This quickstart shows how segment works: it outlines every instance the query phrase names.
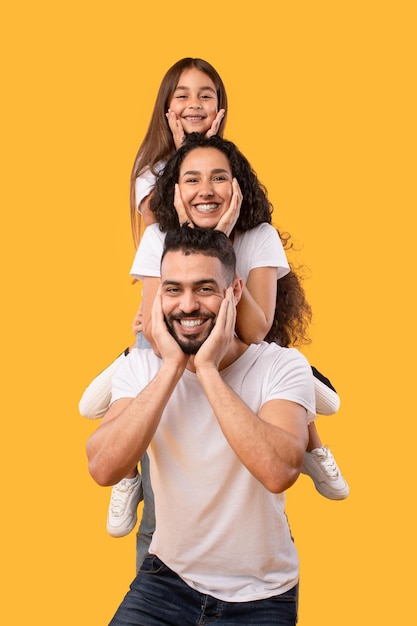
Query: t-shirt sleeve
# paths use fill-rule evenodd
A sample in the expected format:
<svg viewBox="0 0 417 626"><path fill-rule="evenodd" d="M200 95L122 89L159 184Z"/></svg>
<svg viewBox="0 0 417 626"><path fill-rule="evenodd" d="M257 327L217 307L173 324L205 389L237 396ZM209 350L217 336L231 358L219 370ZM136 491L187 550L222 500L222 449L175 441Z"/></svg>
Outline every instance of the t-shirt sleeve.
<svg viewBox="0 0 417 626"><path fill-rule="evenodd" d="M147 385L155 376L162 362L154 353L152 349L133 348L123 360L115 372L112 379L112 402L122 398L135 398Z"/></svg>
<svg viewBox="0 0 417 626"><path fill-rule="evenodd" d="M297 403L304 407L307 411L307 420L309 424L316 418L315 407L315 399L313 374L309 363L305 356L296 349L292 348L282 348L280 358L272 361L269 373L267 396L266 400L279 399L289 400Z"/></svg>
<svg viewBox="0 0 417 626"><path fill-rule="evenodd" d="M143 200L150 194L155 184L156 177L149 168L136 178L135 183L135 198L136 206L140 214L140 205Z"/></svg>
<svg viewBox="0 0 417 626"><path fill-rule="evenodd" d="M253 229L248 231L236 237L234 245L237 258L237 265L239 273L245 283L252 269L264 267L273 267L277 268L277 279L281 278L287 274L290 270L283 246L277 231L273 226L267 223L263 223Z"/></svg>
<svg viewBox="0 0 417 626"><path fill-rule="evenodd" d="M152 224L146 228L136 253L130 272L131 276L138 280L143 280L144 277L160 277L160 262L162 254L165 234L160 231L158 224Z"/></svg>
<svg viewBox="0 0 417 626"><path fill-rule="evenodd" d="M135 372L135 357L133 356L135 349L133 349L123 360L117 369L112 379L112 396L111 401L113 402L122 398L133 398L137 396L142 387Z"/></svg>
<svg viewBox="0 0 417 626"><path fill-rule="evenodd" d="M254 254L255 262L254 267L277 267L277 279L278 279L286 275L290 270L289 266L283 246L277 230L269 224L264 224L260 232L261 237L258 238L258 254Z"/></svg>
<svg viewBox="0 0 417 626"><path fill-rule="evenodd" d="M147 168L136 178L135 183L135 200L136 206L140 214L140 205L143 200L149 195L155 186L156 178L155 174L151 170L150 168ZM154 166L154 170L157 175L162 171L165 165L165 161L160 161Z"/></svg>

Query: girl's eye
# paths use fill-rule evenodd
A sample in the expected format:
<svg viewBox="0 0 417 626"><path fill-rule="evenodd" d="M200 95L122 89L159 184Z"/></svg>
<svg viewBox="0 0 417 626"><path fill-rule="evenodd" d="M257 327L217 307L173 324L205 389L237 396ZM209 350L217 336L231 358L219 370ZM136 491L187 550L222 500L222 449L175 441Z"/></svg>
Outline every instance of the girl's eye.
<svg viewBox="0 0 417 626"><path fill-rule="evenodd" d="M213 178L213 181L218 182L222 182L227 181L227 178L224 176L217 176Z"/></svg>
<svg viewBox="0 0 417 626"><path fill-rule="evenodd" d="M198 179L196 178L189 178L184 181L187 183L197 183L198 181Z"/></svg>

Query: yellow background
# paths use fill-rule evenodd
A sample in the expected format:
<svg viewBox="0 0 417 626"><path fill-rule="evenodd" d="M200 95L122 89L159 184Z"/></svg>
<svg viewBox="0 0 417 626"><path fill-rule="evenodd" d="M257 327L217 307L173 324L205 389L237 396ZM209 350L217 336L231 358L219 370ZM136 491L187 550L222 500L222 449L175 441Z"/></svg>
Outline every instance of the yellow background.
<svg viewBox="0 0 417 626"><path fill-rule="evenodd" d="M2 367L1 488L2 624L103 626L108 623L134 575L135 537L114 540L106 534L105 522L110 489L99 488L88 475L84 444L96 425L78 416L78 400L89 380L131 341L130 326L140 293L127 276L133 256L128 205L130 168L148 123L159 83L167 68L184 55L209 59L223 77L230 99L226 136L238 144L266 185L275 208L275 224L290 231L300 248L297 258L311 269L305 286L314 311L313 342L305 353L334 383L343 401L337 416L319 418L318 425L350 484L351 496L344 502L330 502L317 494L309 477L302 476L288 494L288 512L301 559L300 626L359 624L411 624L414 616L415 518L415 257L415 21L411 2L257 1L250 6L233 0L223 4L89 0L17 2L1 10L1 165Z"/></svg>

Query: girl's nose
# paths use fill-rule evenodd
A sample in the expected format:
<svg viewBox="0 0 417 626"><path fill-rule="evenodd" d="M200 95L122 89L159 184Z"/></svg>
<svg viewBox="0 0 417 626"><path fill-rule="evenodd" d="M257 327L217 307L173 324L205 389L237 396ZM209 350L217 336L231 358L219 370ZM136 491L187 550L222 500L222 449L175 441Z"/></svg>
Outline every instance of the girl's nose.
<svg viewBox="0 0 417 626"><path fill-rule="evenodd" d="M189 108L196 109L201 109L202 107L201 103L200 102L197 97L195 97L191 98L191 101L189 105Z"/></svg>

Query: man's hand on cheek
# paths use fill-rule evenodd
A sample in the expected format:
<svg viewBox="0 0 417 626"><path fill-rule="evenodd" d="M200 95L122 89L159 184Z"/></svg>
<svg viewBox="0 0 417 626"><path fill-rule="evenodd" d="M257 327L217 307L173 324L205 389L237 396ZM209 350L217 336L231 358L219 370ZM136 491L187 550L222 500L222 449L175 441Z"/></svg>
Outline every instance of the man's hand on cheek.
<svg viewBox="0 0 417 626"><path fill-rule="evenodd" d="M220 362L228 350L235 334L236 312L235 300L232 287L226 290L225 297L222 301L214 328L195 356L194 365L197 369L207 367L214 367L218 369Z"/></svg>
<svg viewBox="0 0 417 626"><path fill-rule="evenodd" d="M162 289L160 286L155 298L152 310L152 328L153 338L157 347L159 355L165 363L172 362L185 369L189 358L189 356L184 353L174 338L170 333L165 322L162 306Z"/></svg>

